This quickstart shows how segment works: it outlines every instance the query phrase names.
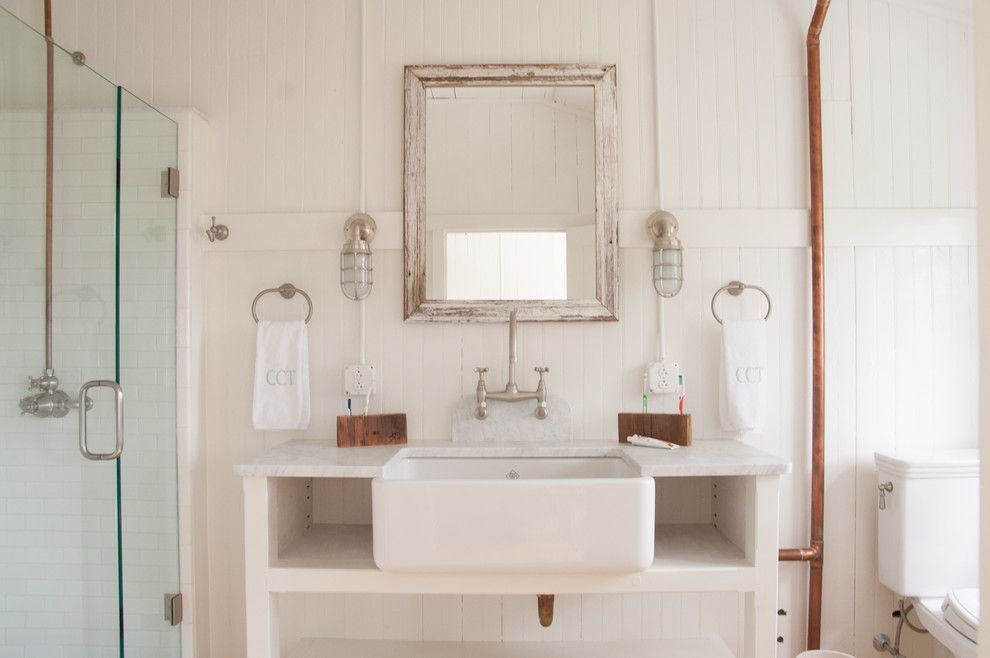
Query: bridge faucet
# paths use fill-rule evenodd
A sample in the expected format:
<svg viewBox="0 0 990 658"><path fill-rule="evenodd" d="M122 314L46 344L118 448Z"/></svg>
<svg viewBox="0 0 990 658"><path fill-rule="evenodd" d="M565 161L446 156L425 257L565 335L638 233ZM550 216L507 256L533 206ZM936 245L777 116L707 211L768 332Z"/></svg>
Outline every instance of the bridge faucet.
<svg viewBox="0 0 990 658"><path fill-rule="evenodd" d="M515 380L515 368L517 360L517 310L512 308L509 319L509 353L508 380L503 391L497 392L488 392L485 380L486 367L475 368L475 372L480 376L476 390L476 398L477 402L475 416L480 419L485 419L488 414L488 399L513 402L535 399L537 403L535 415L538 419L545 419L548 415L547 388L545 375L550 372L548 367L538 367L533 370L539 374L539 379L536 390L532 391L520 390Z"/></svg>

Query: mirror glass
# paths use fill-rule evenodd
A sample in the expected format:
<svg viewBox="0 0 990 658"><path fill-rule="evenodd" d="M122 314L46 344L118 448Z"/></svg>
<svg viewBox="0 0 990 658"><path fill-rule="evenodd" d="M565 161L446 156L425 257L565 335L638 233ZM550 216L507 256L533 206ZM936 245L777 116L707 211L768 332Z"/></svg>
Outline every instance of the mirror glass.
<svg viewBox="0 0 990 658"><path fill-rule="evenodd" d="M427 300L594 300L596 296L596 195L594 86L445 87L438 86L426 88L426 181L424 229Z"/></svg>

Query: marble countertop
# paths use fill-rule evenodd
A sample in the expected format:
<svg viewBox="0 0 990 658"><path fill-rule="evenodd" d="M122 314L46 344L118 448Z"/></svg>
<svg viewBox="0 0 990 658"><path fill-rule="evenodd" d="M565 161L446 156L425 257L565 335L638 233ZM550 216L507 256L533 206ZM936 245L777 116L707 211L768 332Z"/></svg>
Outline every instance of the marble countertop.
<svg viewBox="0 0 990 658"><path fill-rule="evenodd" d="M621 456L639 466L642 475L655 477L783 475L791 472L791 464L785 460L735 440L727 439L696 439L692 446L671 450L665 450L602 442L576 441L545 443L496 443L479 445L475 443L421 442L404 445L349 448L339 448L326 440L291 440L252 460L235 466L235 472L241 476L284 477L374 478L381 475L385 464L395 457L558 457Z"/></svg>

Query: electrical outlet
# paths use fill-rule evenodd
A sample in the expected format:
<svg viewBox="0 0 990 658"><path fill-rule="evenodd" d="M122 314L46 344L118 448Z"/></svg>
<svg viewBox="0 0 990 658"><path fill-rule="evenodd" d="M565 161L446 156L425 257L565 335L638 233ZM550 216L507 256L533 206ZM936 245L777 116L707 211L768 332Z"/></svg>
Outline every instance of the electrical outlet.
<svg viewBox="0 0 990 658"><path fill-rule="evenodd" d="M650 392L656 394L672 394L678 392L678 381L680 373L679 363L664 361L662 362L653 362L648 365L648 379Z"/></svg>
<svg viewBox="0 0 990 658"><path fill-rule="evenodd" d="M344 374L344 387L345 395L352 397L363 397L374 391L377 381L377 374L374 365L350 365L345 367Z"/></svg>

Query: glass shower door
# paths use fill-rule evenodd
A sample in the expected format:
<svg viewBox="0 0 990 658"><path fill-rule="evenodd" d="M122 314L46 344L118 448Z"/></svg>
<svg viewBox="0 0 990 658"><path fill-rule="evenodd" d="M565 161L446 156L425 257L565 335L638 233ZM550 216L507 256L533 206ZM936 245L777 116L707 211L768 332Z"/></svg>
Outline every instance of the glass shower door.
<svg viewBox="0 0 990 658"><path fill-rule="evenodd" d="M164 595L178 591L174 346L175 200L162 197L161 170L176 163L176 126L59 49L54 47L54 189L52 249L52 368L64 393L78 401L82 384L94 379L120 383L124 392L124 447L120 459L91 460L80 452L111 453L116 445L116 399L105 385L87 390L93 406L85 415L86 443L80 445L80 412L76 407L61 417L21 416L20 400L40 392L27 384L45 369L46 231L46 44L43 37L0 8L0 656L107 658L124 655L174 658L179 655L178 629L165 620Z"/></svg>
<svg viewBox="0 0 990 658"><path fill-rule="evenodd" d="M8 14L0 10L0 319L0 599L4 608L0 625L0 654L25 657L43 655L94 657L117 656L120 644L117 560L116 461L89 461L80 454L78 411L57 419L21 415L19 400L40 390L28 388L29 378L38 378L45 366L45 277L46 47L44 39ZM114 257L116 89L87 68L75 66L66 52L54 49L56 86L54 112L55 152L53 224L53 368L63 390L76 399L83 381L115 378ZM114 444L114 405L106 389L93 389L88 431L90 449L109 452Z"/></svg>
<svg viewBox="0 0 990 658"><path fill-rule="evenodd" d="M176 199L167 195L163 173L177 165L177 128L174 122L122 88L120 110L120 185L119 345L120 382L127 394L126 448L121 457L121 530L124 627L124 655L145 658L176 658L179 654L179 632L164 619L164 595L179 592L177 481L175 337Z"/></svg>

